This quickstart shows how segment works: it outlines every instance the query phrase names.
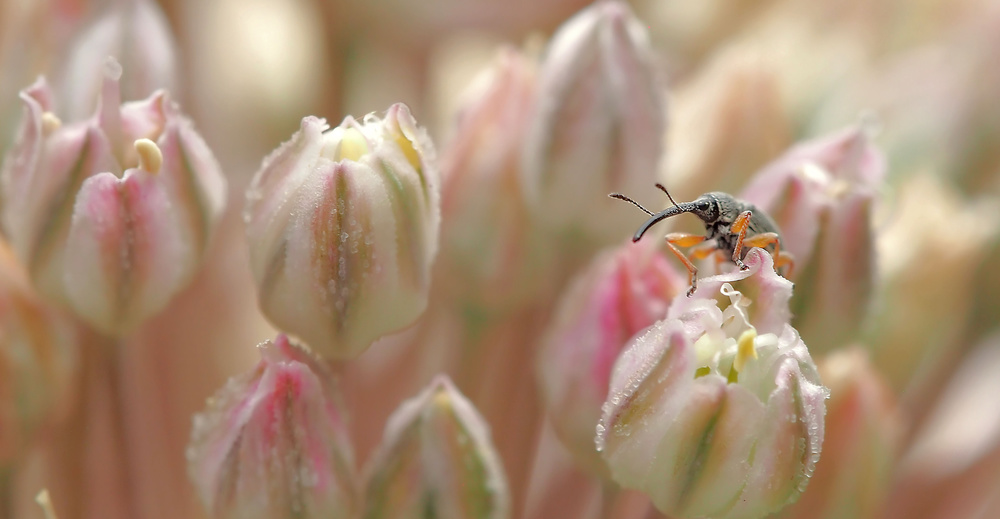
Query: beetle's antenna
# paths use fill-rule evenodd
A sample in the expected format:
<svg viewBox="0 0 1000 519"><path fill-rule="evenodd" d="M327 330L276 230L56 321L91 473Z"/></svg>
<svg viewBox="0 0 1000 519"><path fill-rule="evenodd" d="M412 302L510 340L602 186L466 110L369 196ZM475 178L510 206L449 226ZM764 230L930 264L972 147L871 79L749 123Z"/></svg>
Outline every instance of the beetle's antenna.
<svg viewBox="0 0 1000 519"><path fill-rule="evenodd" d="M625 201L630 203L637 207L650 216L653 216L653 213L634 200L627 196L619 193L610 193L609 197Z"/></svg>
<svg viewBox="0 0 1000 519"><path fill-rule="evenodd" d="M674 200L668 191L665 186L660 183L656 183L655 186L664 192L668 198L674 206L678 206L678 204Z"/></svg>

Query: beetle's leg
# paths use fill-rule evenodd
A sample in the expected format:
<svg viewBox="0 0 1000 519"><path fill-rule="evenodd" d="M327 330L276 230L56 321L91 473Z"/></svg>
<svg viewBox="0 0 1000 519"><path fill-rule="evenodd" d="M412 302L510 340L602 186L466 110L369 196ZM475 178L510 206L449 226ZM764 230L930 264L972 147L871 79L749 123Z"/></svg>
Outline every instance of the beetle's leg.
<svg viewBox="0 0 1000 519"><path fill-rule="evenodd" d="M746 236L750 219L752 212L748 210L741 213L734 222L731 228L731 234L739 234L733 251L732 260L738 267L742 271L749 269L743 262L741 254L744 240Z"/></svg>
<svg viewBox="0 0 1000 519"><path fill-rule="evenodd" d="M780 240L777 233L769 232L756 235L745 239L743 244L748 247L755 247L766 248L772 245L774 246L774 251L772 255L775 268L787 267L784 274L786 278L790 276L794 268L794 258L789 252L780 250Z"/></svg>
<svg viewBox="0 0 1000 519"><path fill-rule="evenodd" d="M687 293L688 297L692 296L696 288L697 275L698 269L681 251L678 247L690 247L698 244L706 240L705 236L685 233L668 233L666 236L667 243L672 253L682 262L689 272L689 283L690 287Z"/></svg>

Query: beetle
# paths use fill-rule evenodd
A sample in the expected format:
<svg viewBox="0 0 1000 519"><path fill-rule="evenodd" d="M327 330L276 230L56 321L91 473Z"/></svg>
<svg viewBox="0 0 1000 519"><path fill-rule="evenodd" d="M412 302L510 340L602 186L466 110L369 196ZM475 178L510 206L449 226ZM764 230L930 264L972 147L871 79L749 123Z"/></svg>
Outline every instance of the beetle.
<svg viewBox="0 0 1000 519"><path fill-rule="evenodd" d="M651 217L638 228L632 239L636 243L654 225L667 218L684 213L690 213L701 219L706 228L706 235L682 233L667 233L666 238L668 246L688 270L690 287L687 293L689 298L696 291L698 270L692 261L706 258L715 253L721 253L729 256L717 257L719 262L729 259L741 270L749 269L742 261L751 247L772 248L775 268L786 267L786 276L790 274L795 262L788 252L781 250L781 235L777 225L764 211L750 203L723 192L708 192L690 202L677 204L663 185L657 182L656 187L664 192L673 205L655 214L628 196L618 193L610 193L609 197L631 203ZM693 247L700 244L704 244L693 249L688 257L678 247Z"/></svg>

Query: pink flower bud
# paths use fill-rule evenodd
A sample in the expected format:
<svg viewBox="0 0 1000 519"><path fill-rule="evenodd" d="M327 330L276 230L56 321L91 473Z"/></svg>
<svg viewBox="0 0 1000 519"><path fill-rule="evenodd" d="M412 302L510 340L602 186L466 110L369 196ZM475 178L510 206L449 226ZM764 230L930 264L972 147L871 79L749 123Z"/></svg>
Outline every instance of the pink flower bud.
<svg viewBox="0 0 1000 519"><path fill-rule="evenodd" d="M770 213L782 230L783 246L794 255L795 267L792 276L796 283L796 296L792 304L797 317L794 324L815 351L828 351L856 340L869 312L875 278L874 233L871 217L876 193L886 172L885 158L872 143L864 128L858 127L798 145L756 175L742 196Z"/></svg>
<svg viewBox="0 0 1000 519"><path fill-rule="evenodd" d="M388 420L382 443L374 454L367 471L367 487L364 519L438 517L461 519L503 519L511 516L507 484L499 458L491 442L488 427L472 404L443 375L438 377L420 394L402 404Z"/></svg>
<svg viewBox="0 0 1000 519"><path fill-rule="evenodd" d="M25 275L4 243L0 242L0 473L5 470L24 453L38 431L60 408L67 398L77 361L78 333L68 318L41 303L30 289Z"/></svg>
<svg viewBox="0 0 1000 519"><path fill-rule="evenodd" d="M358 493L351 449L341 402L330 371L309 352L280 335L273 342L267 341L259 346L262 359L250 373L232 379L209 400L205 411L195 417L187 454L189 474L206 509L216 518L250 519L351 517L358 507Z"/></svg>
<svg viewBox="0 0 1000 519"><path fill-rule="evenodd" d="M602 0L583 10L560 27L549 45L541 71L535 119L528 132L523 161L526 196L542 223L554 232L606 243L617 240L634 226L635 216L624 204L616 204L606 196L608 192L642 193L656 181L666 123L664 92L657 73L646 30L624 2Z"/></svg>
<svg viewBox="0 0 1000 519"><path fill-rule="evenodd" d="M160 88L174 90L177 85L176 45L167 20L157 3L149 0L134 0L115 3L89 25L77 38L71 47L65 65L60 99L65 101L64 112L69 119L83 118L92 111L103 82L101 65L109 55L115 57L129 73L122 80L121 88L124 98L138 99Z"/></svg>
<svg viewBox="0 0 1000 519"><path fill-rule="evenodd" d="M162 308L193 276L224 205L225 182L209 149L164 92L158 92L143 101L120 104L119 80L121 67L111 59L105 65L105 79L97 112L90 120L64 125L52 112L51 94L43 78L20 94L26 109L17 140L0 171L3 198L2 213L3 228L20 260L28 266L31 279L43 295L69 307L92 327L109 334L125 333Z"/></svg>
<svg viewBox="0 0 1000 519"><path fill-rule="evenodd" d="M361 123L350 117L331 131L323 120L311 116L303 119L300 131L265 160L248 191L245 215L252 267L262 311L277 327L297 335L326 357L351 358L363 352L375 339L410 325L423 311L427 303L431 265L437 249L439 219L438 172L433 166L433 148L424 130L417 125L404 104L391 106L383 120L369 115Z"/></svg>
<svg viewBox="0 0 1000 519"><path fill-rule="evenodd" d="M543 337L537 370L539 386L555 431L560 439L578 461L591 470L602 473L607 471L594 445L594 426L600 418L602 405L606 398L614 361L632 336L666 316L671 299L687 290L687 281L657 247L657 240L647 239L635 244L631 243L598 256L564 294L557 308L554 320Z"/></svg>
<svg viewBox="0 0 1000 519"><path fill-rule="evenodd" d="M526 128L532 114L532 102L537 76L535 63L514 49L507 48L501 51L494 65L474 81L458 117L453 139L442 155L442 247L438 267L445 275L435 278L449 294L465 302L478 303L489 309L507 308L538 293L548 277L552 248L543 244L543 234L532 222L521 185L521 151Z"/></svg>
<svg viewBox="0 0 1000 519"><path fill-rule="evenodd" d="M660 511L677 517L760 518L796 500L812 475L823 444L826 389L822 385L805 345L787 321L787 303L792 284L775 274L770 255L753 248L744 261L751 269L702 279L694 298L676 297L667 317L633 339L616 362L596 441L616 483L645 492ZM730 303L719 308L717 293Z"/></svg>
<svg viewBox="0 0 1000 519"><path fill-rule="evenodd" d="M884 517L883 512L903 431L901 416L893 395L883 378L871 364L865 351L857 347L832 353L820 363L819 369L823 382L830 388L830 399L827 404L826 427L823 449L824 461L818 465L808 490L797 503L785 510L782 518L859 519Z"/></svg>

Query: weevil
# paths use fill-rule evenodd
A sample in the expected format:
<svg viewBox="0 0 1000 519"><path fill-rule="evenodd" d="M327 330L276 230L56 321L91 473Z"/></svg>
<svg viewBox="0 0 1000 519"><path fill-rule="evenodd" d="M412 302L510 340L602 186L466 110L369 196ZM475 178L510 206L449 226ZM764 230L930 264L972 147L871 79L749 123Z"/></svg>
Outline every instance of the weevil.
<svg viewBox="0 0 1000 519"><path fill-rule="evenodd" d="M749 269L742 261L751 247L772 248L775 268L784 267L786 276L790 273L794 263L792 256L781 248L781 236L777 225L766 213L750 203L723 192L708 192L693 201L677 204L662 183L655 186L665 193L673 206L656 213L650 211L628 196L618 193L610 193L610 197L631 203L651 217L638 228L631 241L636 242L654 225L667 218L684 213L691 213L702 220L706 228L706 235L682 233L668 233L665 238L672 253L682 262L689 272L689 284L688 297L692 296L697 286L697 276L698 270L692 261L706 258L713 254L725 254L721 258L716 256L719 261L731 260L742 270ZM688 257L679 248L694 247Z"/></svg>

